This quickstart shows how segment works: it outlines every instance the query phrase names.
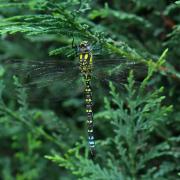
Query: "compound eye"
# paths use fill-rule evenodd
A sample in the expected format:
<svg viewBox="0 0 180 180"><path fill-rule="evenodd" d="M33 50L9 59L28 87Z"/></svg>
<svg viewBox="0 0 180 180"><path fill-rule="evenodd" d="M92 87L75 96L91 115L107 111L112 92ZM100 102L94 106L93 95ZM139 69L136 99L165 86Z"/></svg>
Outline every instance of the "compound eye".
<svg viewBox="0 0 180 180"><path fill-rule="evenodd" d="M88 42L87 41L83 41L82 43L81 41L80 47L82 48L86 48L88 46Z"/></svg>
<svg viewBox="0 0 180 180"><path fill-rule="evenodd" d="M85 47L85 44L81 44L80 47L83 48Z"/></svg>

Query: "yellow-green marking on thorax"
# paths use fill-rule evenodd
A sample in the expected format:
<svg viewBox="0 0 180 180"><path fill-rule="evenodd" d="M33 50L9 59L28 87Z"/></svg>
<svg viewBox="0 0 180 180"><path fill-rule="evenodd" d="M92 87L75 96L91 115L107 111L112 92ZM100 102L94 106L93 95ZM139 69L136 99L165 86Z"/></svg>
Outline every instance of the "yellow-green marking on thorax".
<svg viewBox="0 0 180 180"><path fill-rule="evenodd" d="M79 46L79 61L81 73L83 73L83 75L86 75L91 73L92 71L93 59L92 57L91 48L87 41L82 41Z"/></svg>

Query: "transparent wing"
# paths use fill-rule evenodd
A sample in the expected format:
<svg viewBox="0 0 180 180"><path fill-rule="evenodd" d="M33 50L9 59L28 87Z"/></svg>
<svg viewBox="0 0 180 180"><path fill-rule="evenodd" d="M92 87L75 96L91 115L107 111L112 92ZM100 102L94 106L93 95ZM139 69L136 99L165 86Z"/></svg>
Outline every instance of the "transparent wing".
<svg viewBox="0 0 180 180"><path fill-rule="evenodd" d="M55 95L54 99L58 100L64 94L69 90L73 93L77 90L82 90L83 84L77 86L77 83L80 76L79 68L77 63L73 61L67 60L49 60L39 61L26 60L28 61L22 60L11 60L4 62L10 70L9 73L17 75L21 80L25 88L29 91L28 94L37 94L37 97L44 93L35 89L43 87L48 87L48 90L54 87L56 88ZM103 88L107 89L108 82L111 81L118 86L117 87L122 89L123 86L126 82L130 70L133 70L137 80L141 80L146 72L146 68L144 65L123 58L119 59L113 59L109 58L105 59L94 59L93 64L93 80L97 81L92 83L93 86L96 82L100 82ZM62 93L62 88L68 89ZM35 97L34 99L39 100ZM61 95L58 93L61 92Z"/></svg>
<svg viewBox="0 0 180 180"><path fill-rule="evenodd" d="M35 98L31 98L31 100L34 99L37 101L42 93L43 89L47 88L46 89L47 93L49 92L49 97L52 93L52 89L55 93L52 99L57 101L61 98L59 92L61 92L61 89L67 87L67 91L73 89L76 85L76 81L79 77L79 70L78 66L74 61L66 60L47 60L43 61L27 60L28 61L20 60L10 60L5 62L6 66L11 74L12 75L14 75L18 76L23 86L26 90L28 94L29 95L33 94ZM37 89L41 88L41 90ZM61 95L65 95L65 93Z"/></svg>
<svg viewBox="0 0 180 180"><path fill-rule="evenodd" d="M100 81L104 84L108 84L110 80L111 81L119 88L122 89L125 83L127 83L127 78L131 70L133 71L135 76L136 84L140 84L137 82L140 82L145 76L147 72L147 68L146 65L132 61L123 58L121 59L100 59L94 60L93 78L98 81Z"/></svg>
<svg viewBox="0 0 180 180"><path fill-rule="evenodd" d="M115 58L102 59L98 59L94 58L93 62L94 66L100 68L98 69L103 69L107 67L107 68L111 68L119 66L124 67L132 66L141 64L141 65L143 64L136 61L130 60L129 60L125 58L121 58L113 59Z"/></svg>
<svg viewBox="0 0 180 180"><path fill-rule="evenodd" d="M71 79L76 76L78 75L78 67L73 61L49 60L42 61L38 61L26 60L28 61L20 60L10 60L5 62L8 68L12 69L14 74L18 76L25 81L24 85L27 87L36 84L40 86L44 86L48 85L48 83L56 81L56 80L61 81L67 81L67 79Z"/></svg>

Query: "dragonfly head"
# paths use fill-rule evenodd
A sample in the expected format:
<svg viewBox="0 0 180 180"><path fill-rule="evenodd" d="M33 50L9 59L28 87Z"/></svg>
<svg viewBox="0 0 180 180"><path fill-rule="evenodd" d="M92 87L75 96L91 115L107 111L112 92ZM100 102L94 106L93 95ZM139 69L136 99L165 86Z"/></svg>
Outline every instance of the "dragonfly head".
<svg viewBox="0 0 180 180"><path fill-rule="evenodd" d="M91 51L91 47L88 42L89 41L82 41L79 45L78 49L79 53L86 53L90 51Z"/></svg>

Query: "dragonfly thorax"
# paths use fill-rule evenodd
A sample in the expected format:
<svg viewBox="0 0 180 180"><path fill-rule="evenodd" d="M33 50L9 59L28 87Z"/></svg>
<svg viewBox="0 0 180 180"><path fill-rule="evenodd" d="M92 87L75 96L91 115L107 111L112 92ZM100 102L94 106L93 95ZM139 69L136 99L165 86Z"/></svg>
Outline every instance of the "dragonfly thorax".
<svg viewBox="0 0 180 180"><path fill-rule="evenodd" d="M87 41L82 41L79 46L79 65L81 73L85 75L87 74L91 74L92 70L92 57L91 48Z"/></svg>

